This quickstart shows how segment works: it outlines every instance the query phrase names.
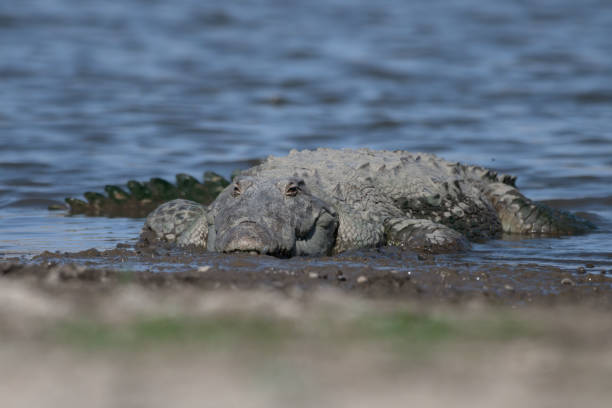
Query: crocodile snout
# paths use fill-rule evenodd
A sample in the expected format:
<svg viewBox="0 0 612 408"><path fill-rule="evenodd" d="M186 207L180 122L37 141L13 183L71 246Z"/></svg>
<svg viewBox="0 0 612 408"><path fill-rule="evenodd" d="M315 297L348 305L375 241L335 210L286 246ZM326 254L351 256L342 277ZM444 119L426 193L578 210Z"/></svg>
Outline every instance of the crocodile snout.
<svg viewBox="0 0 612 408"><path fill-rule="evenodd" d="M218 238L217 243L217 250L224 252L242 252L264 254L271 254L275 252L276 246L269 232L257 223L250 221L242 221L221 234Z"/></svg>

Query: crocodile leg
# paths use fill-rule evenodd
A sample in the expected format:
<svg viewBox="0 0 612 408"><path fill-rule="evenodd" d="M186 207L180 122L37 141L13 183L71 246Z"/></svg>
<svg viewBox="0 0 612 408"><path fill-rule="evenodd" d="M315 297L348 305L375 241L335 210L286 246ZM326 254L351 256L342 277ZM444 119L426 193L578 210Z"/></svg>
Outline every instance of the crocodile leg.
<svg viewBox="0 0 612 408"><path fill-rule="evenodd" d="M205 248L206 246L208 231L208 226L205 207L195 202L182 199L176 199L163 204L147 216L140 238L141 242L148 243L157 240L171 243L175 243L180 246L187 246L191 245Z"/></svg>
<svg viewBox="0 0 612 408"><path fill-rule="evenodd" d="M434 253L449 252L460 250L465 250L470 248L470 244L466 237L459 232L439 223L424 219L415 219L403 217L389 219L385 223L385 228L387 245L392 245Z"/></svg>
<svg viewBox="0 0 612 408"><path fill-rule="evenodd" d="M551 208L543 204L532 201L520 193L515 187L502 183L492 183L486 186L485 192L495 209L502 224L503 231L507 233L526 234L559 235L569 235L587 232L595 228L593 224L570 213L565 211Z"/></svg>

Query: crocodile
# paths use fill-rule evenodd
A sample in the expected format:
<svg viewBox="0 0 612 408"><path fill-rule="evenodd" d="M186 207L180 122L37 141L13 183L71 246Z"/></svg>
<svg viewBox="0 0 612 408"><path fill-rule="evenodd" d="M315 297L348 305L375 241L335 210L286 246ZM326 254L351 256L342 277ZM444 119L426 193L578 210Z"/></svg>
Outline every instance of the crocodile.
<svg viewBox="0 0 612 408"><path fill-rule="evenodd" d="M479 242L498 237L503 233L555 236L583 233L595 228L590 222L566 211L551 208L528 199L516 187L516 177L499 173L482 167L447 161L432 154L362 149L318 149L299 151L293 150L285 157L270 157L258 165L243 171L207 206L184 199L177 199L163 204L148 215L141 233L141 242L163 241L182 246L194 246L217 252L243 252L286 257L297 255L330 255L353 249L392 245L432 253L467 250L472 242Z"/></svg>

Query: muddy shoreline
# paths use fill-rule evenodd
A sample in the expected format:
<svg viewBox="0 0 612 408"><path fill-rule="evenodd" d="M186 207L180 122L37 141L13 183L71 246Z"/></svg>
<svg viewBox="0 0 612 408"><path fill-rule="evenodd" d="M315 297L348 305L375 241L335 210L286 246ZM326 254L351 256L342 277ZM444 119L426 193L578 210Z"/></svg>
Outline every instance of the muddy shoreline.
<svg viewBox="0 0 612 408"><path fill-rule="evenodd" d="M610 311L612 307L612 275L599 273L596 265L572 272L544 265L488 265L454 261L444 256L429 256L389 248L349 252L333 257L280 259L263 256L223 254L123 245L105 252L94 249L72 253L42 253L28 262L17 259L0 259L0 381L5 387L2 396L10 406L100 406L222 406L271 407L328 405L342 407L419 404L424 407L604 406L611 397L608 378L612 370Z"/></svg>
<svg viewBox="0 0 612 408"><path fill-rule="evenodd" d="M117 248L103 251L92 249L73 253L45 252L25 263L17 259L0 259L0 276L4 279L32 281L46 285L73 287L112 288L127 282L153 288L169 288L187 286L203 290L271 290L283 293L309 293L321 288L332 288L366 298L452 303L464 303L475 299L498 305L522 306L531 304L546 305L586 303L612 309L612 272L588 263L573 272L550 266L534 264L487 264L456 261L443 255L425 255L388 247L368 250L352 251L332 257L279 259L266 256L218 254L193 250L188 251L159 246L153 248L120 244Z"/></svg>

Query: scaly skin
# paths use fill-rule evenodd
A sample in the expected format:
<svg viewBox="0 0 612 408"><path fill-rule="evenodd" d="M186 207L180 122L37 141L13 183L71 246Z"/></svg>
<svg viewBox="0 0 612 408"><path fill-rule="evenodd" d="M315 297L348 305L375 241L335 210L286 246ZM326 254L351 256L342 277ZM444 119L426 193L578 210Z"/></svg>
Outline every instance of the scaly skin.
<svg viewBox="0 0 612 408"><path fill-rule="evenodd" d="M496 237L503 233L563 235L585 232L593 228L591 224L570 214L534 203L522 195L514 186L515 178L478 167L449 162L430 154L415 154L402 151L345 150L319 149L315 151L292 151L286 157L270 157L261 164L245 171L207 208L202 206L196 211L184 209L192 203L174 202L161 206L147 218L144 230L146 236L186 245L205 247L213 251L246 251L283 256L336 253L355 248L396 245L434 252L467 249L470 241L480 241ZM173 215L179 206L187 212L180 219ZM175 230L191 231L189 237L175 234ZM198 233L193 235L194 225L198 226Z"/></svg>

